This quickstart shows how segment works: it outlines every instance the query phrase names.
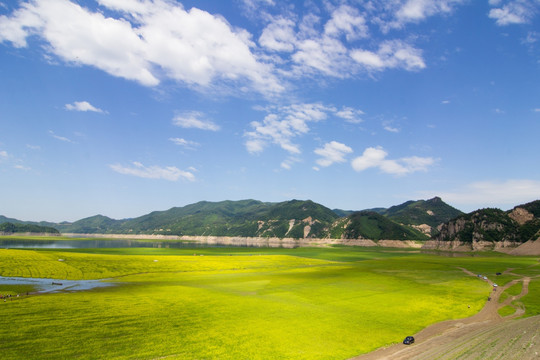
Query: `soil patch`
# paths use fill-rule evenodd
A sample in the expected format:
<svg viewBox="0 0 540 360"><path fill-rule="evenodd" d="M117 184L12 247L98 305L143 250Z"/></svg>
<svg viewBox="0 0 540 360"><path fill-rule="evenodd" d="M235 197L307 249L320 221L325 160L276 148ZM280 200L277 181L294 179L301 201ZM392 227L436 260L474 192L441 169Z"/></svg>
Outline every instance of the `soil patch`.
<svg viewBox="0 0 540 360"><path fill-rule="evenodd" d="M517 309L514 315L503 318L498 314L498 309L508 305L527 294L530 278L523 277L520 279L514 280L494 291L482 310L474 316L463 319L447 321L435 324L426 328L414 335L416 343L412 345L397 344L355 357L354 360L366 360L443 359L447 360L452 359L540 359L540 316L516 320L515 319L523 314L524 309ZM503 302L499 303L500 294L506 289L520 281L524 283L520 295L510 297ZM461 269L470 276L477 276L465 269ZM492 286L492 281L488 280Z"/></svg>

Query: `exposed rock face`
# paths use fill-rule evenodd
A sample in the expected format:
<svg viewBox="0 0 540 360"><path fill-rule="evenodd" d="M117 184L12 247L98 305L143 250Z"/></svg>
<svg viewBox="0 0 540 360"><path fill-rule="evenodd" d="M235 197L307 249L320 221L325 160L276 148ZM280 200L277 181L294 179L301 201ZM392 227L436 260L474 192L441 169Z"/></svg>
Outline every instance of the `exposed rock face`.
<svg viewBox="0 0 540 360"><path fill-rule="evenodd" d="M534 215L526 210L522 208L516 207L509 213L509 217L511 218L519 224L522 225L529 221L534 219Z"/></svg>
<svg viewBox="0 0 540 360"><path fill-rule="evenodd" d="M432 227L426 224L422 224L420 225L412 225L410 226L417 230L418 230L427 235L430 235L432 230Z"/></svg>
<svg viewBox="0 0 540 360"><path fill-rule="evenodd" d="M471 243L459 241L460 240L447 241L431 240L425 242L422 247L422 249L429 250L454 251L459 252L482 251L495 251L507 253L513 253L513 251L522 245L521 243L508 241L493 242L487 241L475 241Z"/></svg>
<svg viewBox="0 0 540 360"><path fill-rule="evenodd" d="M519 224L509 217L507 213L497 209L482 209L467 215L461 216L445 224L440 228L440 232L436 239L442 241L452 241L456 240L467 243L471 243L474 249L477 247L482 248L486 246L483 242L491 242L508 241L512 242L519 241L519 234L518 232Z"/></svg>

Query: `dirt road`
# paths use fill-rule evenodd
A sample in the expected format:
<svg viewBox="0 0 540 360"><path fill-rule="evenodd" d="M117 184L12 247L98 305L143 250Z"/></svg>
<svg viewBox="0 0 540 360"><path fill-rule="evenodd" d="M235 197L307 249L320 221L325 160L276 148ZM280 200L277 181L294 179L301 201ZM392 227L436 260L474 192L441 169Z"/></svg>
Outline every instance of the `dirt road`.
<svg viewBox="0 0 540 360"><path fill-rule="evenodd" d="M474 316L463 319L447 321L435 324L424 329L415 335L415 344L409 346L401 344L397 344L384 348L353 358L353 360L388 360L423 359L427 360L442 359L446 360L455 359L465 360L470 359L517 359L521 360L540 359L540 316L513 320L523 314L524 310L520 308L511 316L502 319L497 310L528 294L529 277L522 277L510 282L492 293L491 300L487 301L483 309ZM518 295L510 297L500 304L499 298L503 291L518 282L523 282L522 292ZM470 276L477 276L466 269L461 269ZM494 285L489 279L490 285Z"/></svg>

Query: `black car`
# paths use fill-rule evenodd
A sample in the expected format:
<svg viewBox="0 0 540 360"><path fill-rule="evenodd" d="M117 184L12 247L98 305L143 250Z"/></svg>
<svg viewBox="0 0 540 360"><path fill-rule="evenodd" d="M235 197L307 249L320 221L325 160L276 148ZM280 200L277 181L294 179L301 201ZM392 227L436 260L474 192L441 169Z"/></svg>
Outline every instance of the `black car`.
<svg viewBox="0 0 540 360"><path fill-rule="evenodd" d="M413 344L415 340L413 336L408 336L404 339L403 344L408 345L409 345Z"/></svg>

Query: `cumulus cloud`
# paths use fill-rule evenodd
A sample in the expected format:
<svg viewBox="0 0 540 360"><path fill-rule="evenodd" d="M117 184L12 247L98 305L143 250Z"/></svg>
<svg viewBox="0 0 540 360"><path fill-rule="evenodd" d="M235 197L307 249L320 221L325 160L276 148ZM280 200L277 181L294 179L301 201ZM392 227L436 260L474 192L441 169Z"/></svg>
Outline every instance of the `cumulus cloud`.
<svg viewBox="0 0 540 360"><path fill-rule="evenodd" d="M401 23L412 22L416 22L437 14L441 14L450 13L456 5L464 3L464 0L409 0L405 1L401 1L398 9L395 14L397 20Z"/></svg>
<svg viewBox="0 0 540 360"><path fill-rule="evenodd" d="M473 206L476 208L491 207L502 207L508 209L520 204L540 199L540 181L527 179L512 179L503 181L485 181L473 182L453 191L440 192L438 193L444 200L456 205L468 207Z"/></svg>
<svg viewBox="0 0 540 360"><path fill-rule="evenodd" d="M297 40L294 28L295 24L293 20L281 17L276 19L264 29L259 39L260 45L269 50L274 51L279 51L292 52L295 48Z"/></svg>
<svg viewBox="0 0 540 360"><path fill-rule="evenodd" d="M342 5L334 10L329 21L324 26L324 35L335 37L344 35L348 41L354 40L368 36L368 28L364 18L357 9L347 5Z"/></svg>
<svg viewBox="0 0 540 360"><path fill-rule="evenodd" d="M351 164L354 170L360 172L372 168L379 168L382 172L394 175L404 175L419 171L426 171L429 167L435 163L434 159L430 157L425 158L416 156L397 159L387 159L388 153L381 147L370 147L363 151L362 155L352 160Z"/></svg>
<svg viewBox="0 0 540 360"><path fill-rule="evenodd" d="M147 167L139 162L133 162L131 166L125 166L118 164L108 165L112 170L121 174L151 179L162 179L172 181L176 181L181 178L190 181L194 181L196 176L191 172L181 170L173 166L162 167L158 166L151 166Z"/></svg>
<svg viewBox="0 0 540 360"><path fill-rule="evenodd" d="M362 122L362 120L361 116L365 114L362 110L349 107L343 107L343 108L335 113L336 116L345 119L347 122L352 123L358 123Z"/></svg>
<svg viewBox="0 0 540 360"><path fill-rule="evenodd" d="M351 148L344 144L334 141L325 144L322 148L317 148L314 152L322 158L316 160L317 164L323 167L327 167L335 163L341 163L346 161L345 156L348 154L354 152Z"/></svg>
<svg viewBox="0 0 540 360"><path fill-rule="evenodd" d="M101 109L95 107L88 102L87 101L83 101L79 102L77 101L72 104L66 104L64 108L67 110L72 111L89 112L87 111L100 113L104 113L106 112Z"/></svg>
<svg viewBox="0 0 540 360"><path fill-rule="evenodd" d="M196 111L191 111L193 112L188 112L178 115L173 118L173 124L180 127L185 128L192 128L204 130L217 131L221 128L219 126L211 121L204 118L204 114Z"/></svg>
<svg viewBox="0 0 540 360"><path fill-rule="evenodd" d="M0 152L0 161L8 158L8 154L7 151L3 150L1 151Z"/></svg>
<svg viewBox="0 0 540 360"><path fill-rule="evenodd" d="M351 57L357 62L369 70L379 71L391 68L402 68L406 70L412 71L424 69L426 66L423 59L421 50L417 49L402 41L385 41L379 45L379 49L375 52L367 50L358 49L351 51Z"/></svg>
<svg viewBox="0 0 540 360"><path fill-rule="evenodd" d="M332 77L341 78L347 78L355 75L362 71L381 71L392 68L400 68L409 71L422 70L425 66L421 50L402 40L386 40L379 43L375 42L375 47L379 50L360 49L357 44L363 40L368 39L370 34L366 13L348 5L341 5L331 10L326 21L322 21L322 17L312 14L307 14L298 22L297 16L291 15L287 16L273 17L260 36L259 43L266 50L278 53L281 67L281 71L291 76L301 76L321 74ZM371 8L375 8L380 12L386 9L387 5L380 5L376 6L372 4ZM435 7L442 10L444 5L440 4ZM286 65L290 65L290 69L286 70ZM368 43L373 44L373 40Z"/></svg>
<svg viewBox="0 0 540 360"><path fill-rule="evenodd" d="M304 103L286 106L276 107L270 107L264 110L268 112L263 121L253 121L250 125L252 129L244 134L247 139L245 146L249 153L260 153L268 146L272 144L279 146L290 154L297 155L301 153L300 146L293 142L294 138L307 134L310 129L310 124L325 120L331 115L342 117L348 116L352 119L355 114L363 113L350 107L343 110L338 110L332 106L328 106L318 103Z"/></svg>
<svg viewBox="0 0 540 360"><path fill-rule="evenodd" d="M511 0L509 1L504 1L504 3L500 1L490 2L490 5L496 6L489 11L489 17L495 20L497 25L502 26L513 24L519 24L528 23L536 13L540 5L539 1L531 0Z"/></svg>
<svg viewBox="0 0 540 360"><path fill-rule="evenodd" d="M35 37L43 41L48 52L65 62L96 67L114 76L136 81L145 86L155 86L165 79L171 79L185 84L206 87L221 82L242 82L265 94L278 93L284 88L272 73L272 65L260 61L251 50L253 44L247 31L234 28L223 18L195 8L186 11L180 3L163 0L122 1L112 0L98 0L99 7L94 11L69 0L35 0L21 3L20 7L9 15L0 16L0 42L10 42L18 48L28 47L28 38Z"/></svg>

